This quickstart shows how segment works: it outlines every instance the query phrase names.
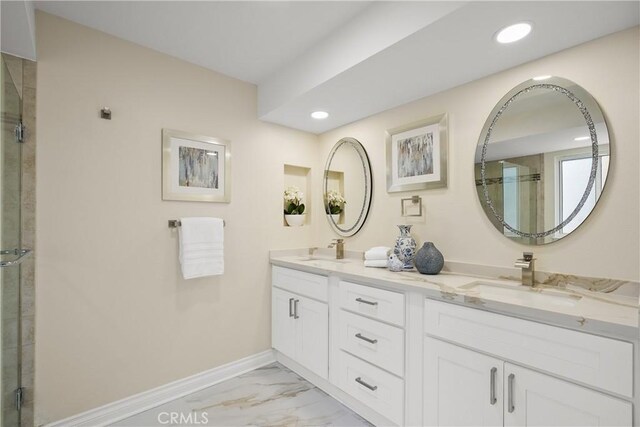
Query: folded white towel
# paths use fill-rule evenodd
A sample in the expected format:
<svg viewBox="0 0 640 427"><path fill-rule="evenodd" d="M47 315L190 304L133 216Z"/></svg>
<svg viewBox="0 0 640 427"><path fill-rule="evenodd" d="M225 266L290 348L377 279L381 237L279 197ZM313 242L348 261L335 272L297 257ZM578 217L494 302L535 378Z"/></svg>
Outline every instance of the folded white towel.
<svg viewBox="0 0 640 427"><path fill-rule="evenodd" d="M365 267L369 267L386 268L387 266L387 261L386 259L384 260L365 260L364 263Z"/></svg>
<svg viewBox="0 0 640 427"><path fill-rule="evenodd" d="M389 251L392 249L384 246L379 247L374 247L365 252L365 260L387 260Z"/></svg>
<svg viewBox="0 0 640 427"><path fill-rule="evenodd" d="M179 259L182 270L183 278L187 279L215 275L222 275L224 272L224 221L218 218L202 217L180 218L181 225L179 229Z"/></svg>

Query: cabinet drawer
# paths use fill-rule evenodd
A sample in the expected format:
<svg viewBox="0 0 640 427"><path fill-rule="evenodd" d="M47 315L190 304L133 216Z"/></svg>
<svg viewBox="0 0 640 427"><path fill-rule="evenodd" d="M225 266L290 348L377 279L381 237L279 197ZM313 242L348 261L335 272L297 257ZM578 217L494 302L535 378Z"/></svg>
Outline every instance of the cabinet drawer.
<svg viewBox="0 0 640 427"><path fill-rule="evenodd" d="M344 352L340 350L339 375L339 387L349 394L362 402L393 422L399 425L403 425L404 387L404 382L395 376Z"/></svg>
<svg viewBox="0 0 640 427"><path fill-rule="evenodd" d="M579 382L628 397L633 396L633 347L630 343L534 322L437 301L425 300L425 330L426 334L464 345L499 357L546 371Z"/></svg>
<svg viewBox="0 0 640 427"><path fill-rule="evenodd" d="M344 311L340 310L339 334L341 348L371 363L400 376L404 376L404 330L370 319Z"/></svg>
<svg viewBox="0 0 640 427"><path fill-rule="evenodd" d="M339 285L340 289L340 306L347 310L373 318L391 323L400 326L404 326L404 294L372 287L341 281Z"/></svg>
<svg viewBox="0 0 640 427"><path fill-rule="evenodd" d="M322 301L328 302L328 278L324 276L308 273L281 267L273 266L272 271L272 285L284 289Z"/></svg>

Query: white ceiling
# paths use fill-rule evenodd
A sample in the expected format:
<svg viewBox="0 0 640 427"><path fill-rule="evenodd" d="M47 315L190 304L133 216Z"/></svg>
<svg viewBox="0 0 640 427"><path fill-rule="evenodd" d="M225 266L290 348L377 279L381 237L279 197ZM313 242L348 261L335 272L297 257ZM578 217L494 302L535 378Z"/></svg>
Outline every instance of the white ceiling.
<svg viewBox="0 0 640 427"><path fill-rule="evenodd" d="M255 1L35 1L36 8L70 20L245 81L257 84L353 18L368 6L369 2L346 1L327 2Z"/></svg>
<svg viewBox="0 0 640 427"><path fill-rule="evenodd" d="M309 90L300 93L267 112L261 111L260 117L265 120L320 133L417 99L451 88L617 31L637 25L639 21L638 2L470 2L445 16ZM511 45L500 45L492 40L494 35L502 27L524 20L533 22L534 28L530 36ZM317 109L324 109L332 114L329 118L321 122L311 120L307 114ZM263 82L259 88L268 87L269 82ZM602 66L594 58L594 66Z"/></svg>
<svg viewBox="0 0 640 427"><path fill-rule="evenodd" d="M258 85L258 116L264 120L315 133L320 133L393 107L639 24L640 2L583 1L481 2L353 2L337 1L315 2L284 2L82 1L37 1L36 8L185 60ZM512 45L499 45L493 41L493 34L502 27L523 20L533 22L534 28L529 37ZM311 119L309 113L319 109L328 111L331 117L322 121Z"/></svg>

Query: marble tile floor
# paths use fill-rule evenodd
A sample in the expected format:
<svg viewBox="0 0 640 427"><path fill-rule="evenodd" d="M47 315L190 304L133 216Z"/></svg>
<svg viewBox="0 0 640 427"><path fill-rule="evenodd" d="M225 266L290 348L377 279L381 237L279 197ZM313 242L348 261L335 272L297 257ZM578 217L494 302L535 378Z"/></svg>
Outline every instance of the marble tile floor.
<svg viewBox="0 0 640 427"><path fill-rule="evenodd" d="M113 424L118 427L174 426L272 426L285 427L324 426L367 427L371 424L331 397L287 368L278 363L274 363L260 368Z"/></svg>

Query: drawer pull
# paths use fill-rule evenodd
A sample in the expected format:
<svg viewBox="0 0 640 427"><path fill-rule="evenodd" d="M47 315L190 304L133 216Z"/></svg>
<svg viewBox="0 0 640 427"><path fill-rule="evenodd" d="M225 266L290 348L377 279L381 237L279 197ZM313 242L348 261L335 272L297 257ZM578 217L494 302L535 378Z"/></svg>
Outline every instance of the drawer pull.
<svg viewBox="0 0 640 427"><path fill-rule="evenodd" d="M378 387L376 386L372 386L361 379L361 377L357 377L355 380L355 381L368 389L372 391L376 391Z"/></svg>
<svg viewBox="0 0 640 427"><path fill-rule="evenodd" d="M298 311L298 305L299 301L300 300L296 299L294 301L294 319L298 319L299 318Z"/></svg>
<svg viewBox="0 0 640 427"><path fill-rule="evenodd" d="M515 409L513 392L514 394L513 388L515 375L511 373L508 377L508 411L509 413L513 413Z"/></svg>
<svg viewBox="0 0 640 427"><path fill-rule="evenodd" d="M359 333L355 334L355 337L365 341L372 344L376 344L378 341L379 340L375 339L368 338L364 336Z"/></svg>
<svg viewBox="0 0 640 427"><path fill-rule="evenodd" d="M289 317L293 317L294 316L293 309L293 304L294 298L289 298Z"/></svg>
<svg viewBox="0 0 640 427"><path fill-rule="evenodd" d="M354 300L358 302L374 306L378 305L378 302L376 302L368 301L358 297Z"/></svg>
<svg viewBox="0 0 640 427"><path fill-rule="evenodd" d="M494 406L497 401L496 394L496 377L497 369L496 367L492 367L490 371L490 404Z"/></svg>

